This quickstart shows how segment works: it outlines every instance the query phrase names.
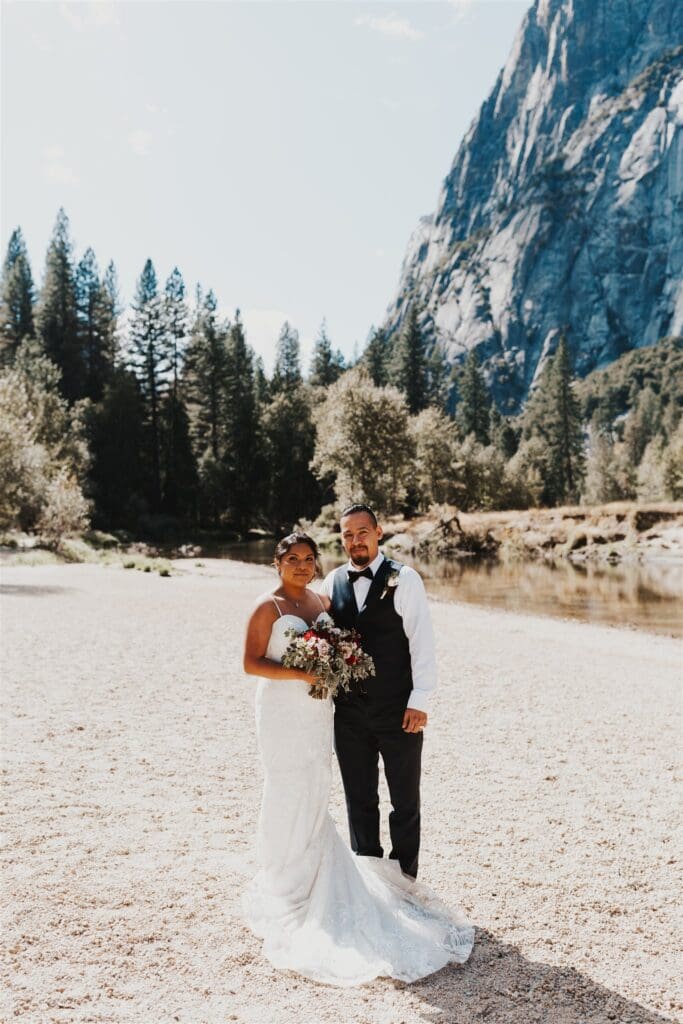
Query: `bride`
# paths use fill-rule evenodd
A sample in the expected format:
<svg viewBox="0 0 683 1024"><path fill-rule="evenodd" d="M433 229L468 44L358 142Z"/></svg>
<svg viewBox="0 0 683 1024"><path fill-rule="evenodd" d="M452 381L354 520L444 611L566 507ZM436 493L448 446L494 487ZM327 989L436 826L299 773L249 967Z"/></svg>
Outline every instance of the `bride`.
<svg viewBox="0 0 683 1024"><path fill-rule="evenodd" d="M333 754L333 701L310 698L308 689L314 677L280 664L292 629L301 632L328 616L329 598L308 589L319 568L317 543L305 533L292 533L277 544L274 562L280 577L279 587L259 600L248 624L244 657L245 672L260 677L256 694L256 726L264 779L257 843L258 872L244 895L244 913L253 932L264 940L263 952L276 968L291 970L315 981L341 986L358 985L383 975L411 983L453 962L462 963L470 956L475 932L459 913L448 908L428 889L402 873L397 861L355 856L341 838L328 812Z"/></svg>

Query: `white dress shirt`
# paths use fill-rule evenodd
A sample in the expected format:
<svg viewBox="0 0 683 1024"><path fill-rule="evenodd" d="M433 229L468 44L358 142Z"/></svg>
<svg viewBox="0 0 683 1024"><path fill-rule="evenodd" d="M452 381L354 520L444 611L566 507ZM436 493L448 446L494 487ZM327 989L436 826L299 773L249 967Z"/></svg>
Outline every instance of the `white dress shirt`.
<svg viewBox="0 0 683 1024"><path fill-rule="evenodd" d="M400 571L394 597L394 608L403 621L403 628L409 643L413 684L407 707L427 712L430 697L436 688L436 663L434 637L425 588L421 577L411 566L403 565ZM368 577L360 577L352 584L358 611L363 608L372 582ZM325 577L322 590L331 598L334 572L339 570L334 570ZM385 557L380 551L369 565L374 577ZM350 561L345 568L356 570L360 568Z"/></svg>

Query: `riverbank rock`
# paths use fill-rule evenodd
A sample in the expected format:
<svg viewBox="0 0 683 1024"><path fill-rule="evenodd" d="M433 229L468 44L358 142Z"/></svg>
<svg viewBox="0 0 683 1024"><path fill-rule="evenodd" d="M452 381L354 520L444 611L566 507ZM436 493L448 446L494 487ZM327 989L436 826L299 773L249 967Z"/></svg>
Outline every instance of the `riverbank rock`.
<svg viewBox="0 0 683 1024"><path fill-rule="evenodd" d="M683 502L641 505L625 502L595 507L578 506L557 508L464 513L457 509L393 523L387 527L387 549L392 553L428 557L482 557L508 559L547 559L568 558L575 561L638 561L663 557L683 560Z"/></svg>

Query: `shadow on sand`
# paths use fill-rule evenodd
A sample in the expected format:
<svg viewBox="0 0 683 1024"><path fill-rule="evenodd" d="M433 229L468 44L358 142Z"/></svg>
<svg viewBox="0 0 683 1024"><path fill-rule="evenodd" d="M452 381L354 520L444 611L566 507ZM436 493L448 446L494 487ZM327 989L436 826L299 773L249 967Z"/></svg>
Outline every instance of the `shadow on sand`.
<svg viewBox="0 0 683 1024"><path fill-rule="evenodd" d="M487 1024L646 1024L662 1024L676 1019L675 1015L663 1016L604 987L574 968L529 961L514 947L501 942L485 930L477 929L475 948L467 965L449 967L410 986L410 992L424 1002L420 1010L423 1021L433 1024L474 1024L481 1021Z"/></svg>
<svg viewBox="0 0 683 1024"><path fill-rule="evenodd" d="M69 592L74 589L70 587L10 584L0 584L0 595L33 597L48 596Z"/></svg>

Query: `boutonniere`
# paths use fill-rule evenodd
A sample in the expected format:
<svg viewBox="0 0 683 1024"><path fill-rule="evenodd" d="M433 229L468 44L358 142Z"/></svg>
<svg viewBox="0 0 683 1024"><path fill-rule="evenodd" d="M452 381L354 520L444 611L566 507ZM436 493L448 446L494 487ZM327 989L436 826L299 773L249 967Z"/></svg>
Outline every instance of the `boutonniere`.
<svg viewBox="0 0 683 1024"><path fill-rule="evenodd" d="M385 598L389 590L394 588L398 585L400 570L392 569L386 579L384 589L380 596L380 600Z"/></svg>

